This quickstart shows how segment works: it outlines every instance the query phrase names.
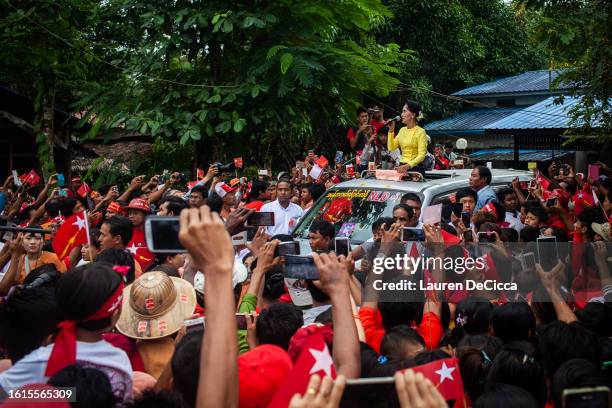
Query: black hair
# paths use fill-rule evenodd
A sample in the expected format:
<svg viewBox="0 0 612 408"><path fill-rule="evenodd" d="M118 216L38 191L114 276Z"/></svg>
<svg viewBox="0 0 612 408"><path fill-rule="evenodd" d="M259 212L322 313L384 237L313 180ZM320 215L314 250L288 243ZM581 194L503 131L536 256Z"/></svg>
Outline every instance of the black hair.
<svg viewBox="0 0 612 408"><path fill-rule="evenodd" d="M408 219L412 219L414 216L414 211L412 208L405 204L400 203L400 204L395 205L392 210L392 214L393 213L397 210L400 209L404 210L407 214L408 215Z"/></svg>
<svg viewBox="0 0 612 408"><path fill-rule="evenodd" d="M53 218L59 216L60 214L64 216L66 215L64 212L64 205L63 200L57 199L51 199L45 203L45 210L49 216L49 217Z"/></svg>
<svg viewBox="0 0 612 408"><path fill-rule="evenodd" d="M551 392L553 401L555 407L562 407L562 394L565 389L575 388L605 386L608 385L606 378L601 369L591 361L583 359L577 358L565 362L559 366L552 379Z"/></svg>
<svg viewBox="0 0 612 408"><path fill-rule="evenodd" d="M262 181L257 179L253 179L251 182L251 188L248 197L248 202L251 202L259 199L260 194L268 189L269 185L269 183L265 181Z"/></svg>
<svg viewBox="0 0 612 408"><path fill-rule="evenodd" d="M51 287L39 287L28 289L17 289L4 303L0 303L0 347L5 349L13 364L34 350L40 347L49 335L54 333L58 323L63 319L55 298L55 289Z"/></svg>
<svg viewBox="0 0 612 408"><path fill-rule="evenodd" d="M420 104L415 101L411 100L405 100L405 105L411 113L412 112L417 118L421 112L421 108Z"/></svg>
<svg viewBox="0 0 612 408"><path fill-rule="evenodd" d="M454 339L455 346L465 335L475 335L486 334L489 328L490 320L493 309L493 305L484 298L471 297L463 300L458 303L455 311L456 321L455 327L452 332L452 336Z"/></svg>
<svg viewBox="0 0 612 408"><path fill-rule="evenodd" d="M175 196L169 195L162 199L158 206L160 206L165 203L169 203L167 205L168 212L173 215L178 216L183 209L188 208L188 204L182 199Z"/></svg>
<svg viewBox="0 0 612 408"><path fill-rule="evenodd" d="M33 284L38 287L44 286L45 287L54 287L56 282L60 278L61 274L56 268L54 264L45 264L41 266L34 269L24 278L23 285L28 286ZM40 282L38 278L42 278L45 274L44 282Z"/></svg>
<svg viewBox="0 0 612 408"><path fill-rule="evenodd" d="M272 302L276 301L281 296L285 293L284 282L284 276L281 271L275 270L271 270L264 275L263 298L264 298Z"/></svg>
<svg viewBox="0 0 612 408"><path fill-rule="evenodd" d="M293 191L294 185L291 180L290 178L286 178L284 177L280 179L276 182L277 189L280 183L285 183L289 184L289 187L291 191Z"/></svg>
<svg viewBox="0 0 612 408"><path fill-rule="evenodd" d="M403 194L400 200L400 203L405 204L406 204L407 201L415 201L420 203L421 205L422 203L422 201L420 197L415 193L410 192L408 193Z"/></svg>
<svg viewBox="0 0 612 408"><path fill-rule="evenodd" d="M98 254L96 258L96 262L104 262L109 263L113 266L127 266L130 268L126 276L126 282L129 283L133 282L135 279L135 261L132 255L128 250L116 248L110 248L104 250Z"/></svg>
<svg viewBox="0 0 612 408"><path fill-rule="evenodd" d="M368 112L366 108L362 106L359 106L356 110L356 115L358 118L361 114L362 113L366 113Z"/></svg>
<svg viewBox="0 0 612 408"><path fill-rule="evenodd" d="M603 216L601 209L597 207L588 207L583 209L581 213L576 216L577 220L587 228L587 234L592 241L595 237L595 233L591 226L593 222L598 223L605 223L607 220Z"/></svg>
<svg viewBox="0 0 612 408"><path fill-rule="evenodd" d="M323 237L327 237L333 240L335 235L335 230L333 224L327 221L323 220L316 220L312 222L309 228L309 232L314 233L320 233Z"/></svg>
<svg viewBox="0 0 612 408"><path fill-rule="evenodd" d="M325 188L323 184L313 183L309 183L311 184L308 184L307 188L314 202L326 192Z"/></svg>
<svg viewBox="0 0 612 408"><path fill-rule="evenodd" d="M568 235L566 231L558 227L554 226L548 226L550 227L546 227L546 229L550 229L552 231L552 235L557 238L557 242L568 242Z"/></svg>
<svg viewBox="0 0 612 408"><path fill-rule="evenodd" d="M559 321L554 321L546 326L541 332L539 337L538 348L548 373L552 377L560 365L564 362L573 358L583 358L588 360L598 365L601 353L601 347L598 338L596 334L586 329L583 325L578 322L567 323Z"/></svg>
<svg viewBox="0 0 612 408"><path fill-rule="evenodd" d="M190 192L192 193L197 192L195 193L200 193L203 199L206 199L208 195L208 189L203 185L200 184L193 186Z"/></svg>
<svg viewBox="0 0 612 408"><path fill-rule="evenodd" d="M488 185L491 183L492 179L492 175L491 171L488 167L480 165L475 167L475 168L478 172L480 178L485 178L486 180L486 184Z"/></svg>
<svg viewBox="0 0 612 408"><path fill-rule="evenodd" d="M330 297L323 291L319 288L310 280L306 280L306 285L311 295L313 300L320 303L325 303L330 301Z"/></svg>
<svg viewBox="0 0 612 408"><path fill-rule="evenodd" d="M387 224L386 225L388 229L394 222L393 218L391 217L381 217L379 218L373 222L371 228L372 228L372 232L374 232L382 227L383 224Z"/></svg>
<svg viewBox="0 0 612 408"><path fill-rule="evenodd" d="M205 205L206 205L210 207L211 211L215 212L220 213L223 207L223 200L219 195L214 192L213 191L205 200Z"/></svg>
<svg viewBox="0 0 612 408"><path fill-rule="evenodd" d="M273 303L268 309L264 309L259 315L256 322L256 333L259 344L271 344L276 345L288 351L291 338L304 323L302 311L296 305L285 303Z"/></svg>
<svg viewBox="0 0 612 408"><path fill-rule="evenodd" d="M530 207L527 212L532 214L537 217L538 217L540 223L544 223L545 224L548 220L548 214L545 209L544 209L540 207Z"/></svg>
<svg viewBox="0 0 612 408"><path fill-rule="evenodd" d="M377 134L378 136L383 135L388 135L389 131L389 127L388 126L384 126L380 128L379 128L377 132Z"/></svg>
<svg viewBox="0 0 612 408"><path fill-rule="evenodd" d="M546 394L545 371L542 365L535 358L535 348L531 343L524 341L508 343L497 355L490 368L487 378L487 388L498 383L503 383L517 386L529 392L538 403L539 406L544 406L546 402Z"/></svg>
<svg viewBox="0 0 612 408"><path fill-rule="evenodd" d="M504 203L502 202L504 201L506 196L511 194L515 194L515 193L513 189L508 187L504 187L497 192L497 198L500 203Z"/></svg>
<svg viewBox="0 0 612 408"><path fill-rule="evenodd" d="M441 349L433 349L435 350L430 350L420 353L414 358L414 362L418 365L422 365L426 364L451 357L447 352Z"/></svg>
<svg viewBox="0 0 612 408"><path fill-rule="evenodd" d="M93 247L99 250L101 247L99 240L100 235L101 233L99 228L90 228L90 242Z"/></svg>
<svg viewBox="0 0 612 408"><path fill-rule="evenodd" d="M445 142L444 144L444 148L454 148L454 144L451 142Z"/></svg>
<svg viewBox="0 0 612 408"><path fill-rule="evenodd" d="M67 217L73 214L74 207L77 205L77 199L74 197L65 197L60 201L63 201L63 206L62 215L66 217Z"/></svg>
<svg viewBox="0 0 612 408"><path fill-rule="evenodd" d="M50 378L47 383L57 388L62 387L70 387L75 391L76 395L70 406L74 408L101 408L112 407L118 402L116 397L114 396L110 381L107 375L99 369L90 367L85 367L79 364L72 364L59 371Z"/></svg>
<svg viewBox="0 0 612 408"><path fill-rule="evenodd" d="M155 265L151 267L147 270L147 272L158 271L164 272L167 276L181 278L180 274L177 268L172 265L166 263L162 263L162 264Z"/></svg>
<svg viewBox="0 0 612 408"><path fill-rule="evenodd" d="M171 365L174 390L180 393L187 406L193 408L195 407L200 366L200 358L203 335L201 330L188 332L182 340L176 347L171 360Z"/></svg>
<svg viewBox="0 0 612 408"><path fill-rule="evenodd" d="M505 221L506 213L505 207L500 203L496 201L494 201L490 203L495 209L497 219L496 222L501 222Z"/></svg>
<svg viewBox="0 0 612 408"><path fill-rule="evenodd" d="M128 245L132 238L133 231L133 227L129 219L127 217L116 215L112 217L107 219L102 223L108 225L110 232L111 236L120 236L123 245L126 246Z"/></svg>
<svg viewBox="0 0 612 408"><path fill-rule="evenodd" d="M135 399L126 406L129 408L181 408L188 407L181 395L177 392L164 390L158 391L151 389L147 389L142 394L142 395Z"/></svg>
<svg viewBox="0 0 612 408"><path fill-rule="evenodd" d="M402 354L403 352L403 345L407 343L410 344L417 344L425 348L425 342L415 329L411 328L405 324L394 326L394 327L387 331L382 339L380 346L380 353L386 357L399 359L404 358Z"/></svg>
<svg viewBox="0 0 612 408"><path fill-rule="evenodd" d="M111 317L92 321L80 322L94 314L108 299L118 287L121 281L120 275L112 269L112 264L97 261L76 268L63 274L56 285L55 292L58 306L63 315L65 320L76 321L78 326L86 330L94 331L103 329L111 325Z"/></svg>
<svg viewBox="0 0 612 408"><path fill-rule="evenodd" d="M600 337L612 337L612 304L608 303L590 302L581 310L577 311L576 315L581 324L586 328L597 334Z"/></svg>
<svg viewBox="0 0 612 408"><path fill-rule="evenodd" d="M470 188L462 188L457 191L455 195L455 201L459 203L461 199L465 197L472 197L476 203L477 201L477 193L473 190Z"/></svg>
<svg viewBox="0 0 612 408"><path fill-rule="evenodd" d="M538 237L542 234L540 234L540 229L536 227L530 226L525 226L519 233L520 237L520 241L525 242L536 242Z"/></svg>
<svg viewBox="0 0 612 408"><path fill-rule="evenodd" d="M539 405L530 393L519 387L513 385L498 383L487 388L487 391L480 396L475 402L473 406L475 408L514 408L518 407L525 408L539 408Z"/></svg>
<svg viewBox="0 0 612 408"><path fill-rule="evenodd" d="M421 302L379 302L378 306L381 316L383 326L385 330L389 330L394 327L403 324L410 324L413 322L420 323L424 304Z"/></svg>
<svg viewBox="0 0 612 408"><path fill-rule="evenodd" d="M528 304L523 302L511 302L495 307L491 315L491 322L495 335L501 339L505 343L523 340L528 340L530 336L535 330L535 318Z"/></svg>
<svg viewBox="0 0 612 408"><path fill-rule="evenodd" d="M518 242L519 238L519 233L516 229L512 228L501 228L500 233L499 232L501 241L506 242L510 242L514 243Z"/></svg>

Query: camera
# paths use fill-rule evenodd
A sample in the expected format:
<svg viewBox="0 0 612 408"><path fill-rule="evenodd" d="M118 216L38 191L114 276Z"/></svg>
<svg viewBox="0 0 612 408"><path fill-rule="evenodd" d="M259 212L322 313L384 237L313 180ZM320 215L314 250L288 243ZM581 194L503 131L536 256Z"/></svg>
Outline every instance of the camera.
<svg viewBox="0 0 612 408"><path fill-rule="evenodd" d="M223 164L218 162L211 165L217 167L219 173L223 172L234 171L235 169L235 165L233 162L227 163L229 164Z"/></svg>

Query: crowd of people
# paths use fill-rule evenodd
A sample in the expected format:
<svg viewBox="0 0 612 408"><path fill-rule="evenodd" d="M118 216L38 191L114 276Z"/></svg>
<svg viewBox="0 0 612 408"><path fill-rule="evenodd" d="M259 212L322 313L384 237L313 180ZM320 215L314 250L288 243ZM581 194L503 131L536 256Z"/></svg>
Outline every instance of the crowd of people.
<svg viewBox="0 0 612 408"><path fill-rule="evenodd" d="M79 176L65 181L63 176L7 178L0 193L3 226L0 259L0 395L8 406L19 401L19 391L73 388L77 398L64 406L203 407L334 407L338 406L465 407L561 407L573 398L604 395L612 380L612 284L609 243L612 239L612 169L598 161L596 173L577 173L571 166L554 161L547 169L534 170L531 181L518 180L497 191L491 187L492 173L487 166L473 166L468 185L443 202L440 222L424 223L422 198L416 193L403 194L389 216L381 216L371 224L371 238L349 249L348 255L333 253L340 226L317 212L308 230L309 247L319 279L287 279L280 247L295 240L291 233L330 187L342 181L361 177L360 171L378 169L422 173L431 169L472 168L472 164L442 144L431 149L426 133L417 124L421 107L409 100L401 115L402 128L395 134L395 120L387 121L379 107L358 110L359 125L346 133L351 155L331 161L311 150L292 170L245 179L233 168L215 163L193 183L187 183L181 173L134 177L127 186L106 186L94 191ZM430 283L495 280L519 284L517 291L416 290L400 302L372 291L376 258L403 254L444 258L467 257L478 244L486 247L486 269L469 268L462 274L437 266L415 270L391 268L382 273L387 282L425 280ZM147 245L145 221L147 216L180 217L178 238L185 251L152 252ZM559 245L558 258L529 263L526 256L540 237L554 237ZM248 219L256 212L275 214L272 226L248 227ZM402 229L408 227L424 231L418 245L402 242Z"/></svg>

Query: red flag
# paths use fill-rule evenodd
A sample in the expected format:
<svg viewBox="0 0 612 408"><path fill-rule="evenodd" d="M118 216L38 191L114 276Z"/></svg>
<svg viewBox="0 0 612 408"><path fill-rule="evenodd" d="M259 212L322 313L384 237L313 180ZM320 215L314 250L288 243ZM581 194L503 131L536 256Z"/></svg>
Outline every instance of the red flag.
<svg viewBox="0 0 612 408"><path fill-rule="evenodd" d="M197 179L199 180L204 178L205 177L205 173L204 173L203 169L197 168Z"/></svg>
<svg viewBox="0 0 612 408"><path fill-rule="evenodd" d="M238 157L233 159L234 166L237 168L242 168L243 166L243 159L242 157Z"/></svg>
<svg viewBox="0 0 612 408"><path fill-rule="evenodd" d="M337 377L332 357L320 331L316 331L306 340L304 348L292 370L287 374L287 379L277 392L268 408L287 408L292 397L297 393L303 394L306 390L311 375L316 374L322 376L330 376L333 380Z"/></svg>
<svg viewBox="0 0 612 408"><path fill-rule="evenodd" d="M321 168L325 168L329 164L328 159L325 158L325 156L321 155L316 161L315 163Z"/></svg>
<svg viewBox="0 0 612 408"><path fill-rule="evenodd" d="M550 181L548 179L541 175L539 175L536 179L539 184L541 185L544 190L547 190L550 185Z"/></svg>
<svg viewBox="0 0 612 408"><path fill-rule="evenodd" d="M20 176L19 177L19 178L23 184L28 184L32 186L38 185L40 181L40 178L36 171L32 169L27 173Z"/></svg>
<svg viewBox="0 0 612 408"><path fill-rule="evenodd" d="M464 397L463 385L461 375L459 371L459 363L457 358L447 358L411 368L414 372L419 372L429 379L441 394L445 400L458 400Z"/></svg>
<svg viewBox="0 0 612 408"><path fill-rule="evenodd" d="M198 182L199 181L189 181L191 182L187 182L187 187L188 189L192 189Z"/></svg>
<svg viewBox="0 0 612 408"><path fill-rule="evenodd" d="M61 260L68 255L74 247L88 242L87 231L87 222L85 212L79 212L67 218L61 226L53 239L52 244L53 249L57 256Z"/></svg>
<svg viewBox="0 0 612 408"><path fill-rule="evenodd" d="M87 197L92 190L88 185L88 184L84 182L83 181L81 185L76 191L79 196L83 198Z"/></svg>
<svg viewBox="0 0 612 408"><path fill-rule="evenodd" d="M143 271L150 265L154 262L154 257L152 253L148 250L146 243L145 235L143 230L137 228L133 228L133 232L132 239L128 245L126 249L130 251L135 261L139 263Z"/></svg>
<svg viewBox="0 0 612 408"><path fill-rule="evenodd" d="M352 164L348 164L347 166L346 164L346 170L348 175L350 176L354 176L355 172L354 167Z"/></svg>

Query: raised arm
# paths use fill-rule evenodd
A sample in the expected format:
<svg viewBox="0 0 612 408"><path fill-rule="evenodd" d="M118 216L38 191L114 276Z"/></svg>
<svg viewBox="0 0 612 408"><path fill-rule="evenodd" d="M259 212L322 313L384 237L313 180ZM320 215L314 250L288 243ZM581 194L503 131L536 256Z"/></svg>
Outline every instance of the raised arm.
<svg viewBox="0 0 612 408"><path fill-rule="evenodd" d="M232 271L234 259L234 252L229 235L219 215L211 211L207 205L197 209L186 209L181 212L179 239L192 257L195 266L205 274L206 324L200 358L200 372L196 402L196 407L236 407L238 403L238 384L237 361L238 348L235 321L235 310L232 281Z"/></svg>

